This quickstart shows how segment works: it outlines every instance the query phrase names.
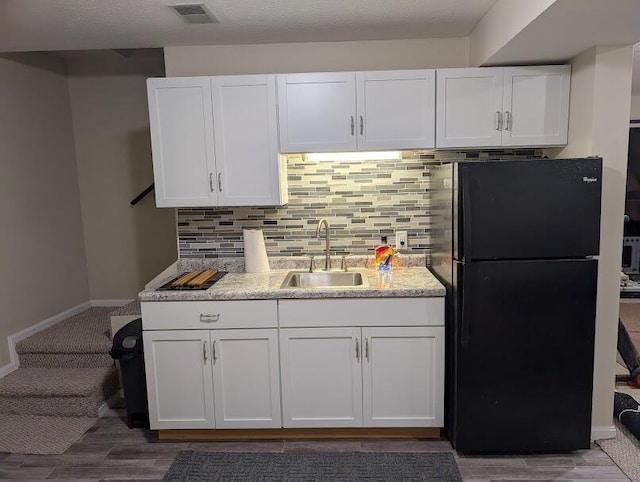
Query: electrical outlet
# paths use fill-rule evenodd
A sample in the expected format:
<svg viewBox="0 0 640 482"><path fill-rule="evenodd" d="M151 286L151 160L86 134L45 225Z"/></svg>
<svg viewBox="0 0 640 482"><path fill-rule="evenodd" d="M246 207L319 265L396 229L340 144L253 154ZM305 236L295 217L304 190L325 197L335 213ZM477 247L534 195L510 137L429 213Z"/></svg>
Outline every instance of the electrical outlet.
<svg viewBox="0 0 640 482"><path fill-rule="evenodd" d="M407 231L396 231L396 237L395 250L399 250L407 248L408 244Z"/></svg>

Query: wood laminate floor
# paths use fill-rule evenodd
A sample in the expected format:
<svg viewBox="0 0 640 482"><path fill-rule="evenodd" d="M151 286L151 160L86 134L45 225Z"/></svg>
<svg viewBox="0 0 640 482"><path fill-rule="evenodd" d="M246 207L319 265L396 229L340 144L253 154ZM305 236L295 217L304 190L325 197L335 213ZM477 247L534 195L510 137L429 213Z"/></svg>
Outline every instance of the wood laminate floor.
<svg viewBox="0 0 640 482"><path fill-rule="evenodd" d="M158 442L155 432L142 429L129 429L121 418L105 418L99 420L82 438L61 455L38 456L0 453L0 480L62 480L89 481L112 480L161 480L179 451L187 449L204 451L271 452L314 451L358 451L389 452L393 451L426 452L452 451L449 442L441 440L395 439L341 440L322 441L308 440L290 440L223 442ZM454 453L461 473L465 481L519 480L575 480L626 481L628 477L594 444L591 449L568 454L515 456L463 456Z"/></svg>

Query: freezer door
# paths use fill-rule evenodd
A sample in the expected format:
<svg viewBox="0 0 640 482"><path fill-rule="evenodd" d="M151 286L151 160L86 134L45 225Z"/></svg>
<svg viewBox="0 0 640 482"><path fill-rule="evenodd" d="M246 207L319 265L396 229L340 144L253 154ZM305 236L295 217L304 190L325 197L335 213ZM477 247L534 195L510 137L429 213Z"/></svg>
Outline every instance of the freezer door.
<svg viewBox="0 0 640 482"><path fill-rule="evenodd" d="M580 159L462 162L457 164L457 198L454 204L458 243L454 247L456 260L468 260L571 258L598 255L599 249L601 186L601 159L597 158Z"/></svg>
<svg viewBox="0 0 640 482"><path fill-rule="evenodd" d="M482 262L458 265L457 291L461 304L456 314L455 347L455 373L453 406L455 425L452 438L456 449L463 452L570 450L589 447L590 436L597 269L597 260Z"/></svg>

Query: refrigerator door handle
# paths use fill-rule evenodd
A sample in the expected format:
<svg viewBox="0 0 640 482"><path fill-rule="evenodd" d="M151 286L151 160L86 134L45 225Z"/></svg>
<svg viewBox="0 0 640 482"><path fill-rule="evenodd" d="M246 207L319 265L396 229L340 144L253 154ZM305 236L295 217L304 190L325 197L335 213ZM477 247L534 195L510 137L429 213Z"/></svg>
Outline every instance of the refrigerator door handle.
<svg viewBox="0 0 640 482"><path fill-rule="evenodd" d="M470 195L469 188L470 190L468 173L466 169L461 169L462 193L461 191L462 203L462 218L463 242L461 259L466 261L470 257L471 249L471 231L470 226L471 208Z"/></svg>

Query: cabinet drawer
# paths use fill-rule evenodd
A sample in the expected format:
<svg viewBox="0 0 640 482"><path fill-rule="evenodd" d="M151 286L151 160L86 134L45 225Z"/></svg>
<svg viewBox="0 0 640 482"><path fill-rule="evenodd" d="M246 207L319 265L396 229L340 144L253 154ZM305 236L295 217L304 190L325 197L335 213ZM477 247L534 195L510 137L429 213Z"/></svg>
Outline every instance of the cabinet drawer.
<svg viewBox="0 0 640 482"><path fill-rule="evenodd" d="M324 299L302 300L279 300L279 318L281 327L369 326L444 326L444 297L433 298L397 298L375 299Z"/></svg>
<svg viewBox="0 0 640 482"><path fill-rule="evenodd" d="M242 301L205 301L145 302L141 303L143 330L194 329L262 328L278 327L277 312L277 302L273 300L244 300Z"/></svg>

